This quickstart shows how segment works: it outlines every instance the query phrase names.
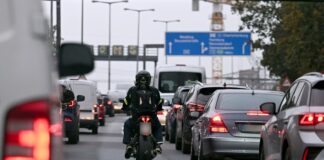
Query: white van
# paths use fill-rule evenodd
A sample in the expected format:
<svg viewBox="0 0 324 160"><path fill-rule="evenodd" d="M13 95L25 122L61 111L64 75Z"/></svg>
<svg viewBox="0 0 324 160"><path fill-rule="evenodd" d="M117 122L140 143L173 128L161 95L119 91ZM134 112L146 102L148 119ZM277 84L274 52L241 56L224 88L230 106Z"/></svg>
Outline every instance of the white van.
<svg viewBox="0 0 324 160"><path fill-rule="evenodd" d="M80 128L84 128L91 129L93 134L97 134L98 132L98 115L96 109L97 99L96 95L97 91L97 86L96 82L88 80L62 80L61 83L62 83L70 88L71 88L75 95L81 95L85 96L85 100L77 103L80 105Z"/></svg>
<svg viewBox="0 0 324 160"><path fill-rule="evenodd" d="M162 66L157 68L153 79L153 86L157 88L162 94L174 94L178 87L181 86L186 85L186 82L191 81L199 81L203 83L206 83L206 72L204 67L198 67L182 65L177 65L173 66Z"/></svg>

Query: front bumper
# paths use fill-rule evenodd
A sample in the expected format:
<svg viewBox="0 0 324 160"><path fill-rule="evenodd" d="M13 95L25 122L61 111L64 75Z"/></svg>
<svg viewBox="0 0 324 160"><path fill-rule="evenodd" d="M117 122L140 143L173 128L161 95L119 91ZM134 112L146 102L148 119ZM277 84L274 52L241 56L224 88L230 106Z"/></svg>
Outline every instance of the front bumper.
<svg viewBox="0 0 324 160"><path fill-rule="evenodd" d="M215 157L219 156L224 157L241 157L239 156L257 157L259 153L259 147L260 139L258 138L252 138L234 137L229 134L225 134L222 133L218 134L213 134L202 139L203 151L203 155L209 157Z"/></svg>

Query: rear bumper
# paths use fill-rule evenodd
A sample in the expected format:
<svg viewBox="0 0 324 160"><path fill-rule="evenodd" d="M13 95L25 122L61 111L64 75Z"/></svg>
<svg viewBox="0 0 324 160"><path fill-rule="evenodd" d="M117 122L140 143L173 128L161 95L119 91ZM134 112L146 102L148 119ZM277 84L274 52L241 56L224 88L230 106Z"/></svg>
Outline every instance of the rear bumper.
<svg viewBox="0 0 324 160"><path fill-rule="evenodd" d="M215 156L236 157L240 156L257 157L259 153L259 147L260 139L258 138L246 138L234 137L228 134L213 134L213 135L206 137L202 139L203 151L203 155L207 156L207 157L211 156L215 157Z"/></svg>
<svg viewBox="0 0 324 160"><path fill-rule="evenodd" d="M80 119L80 128L86 128L90 129L94 128L98 126L98 120L95 119L93 120Z"/></svg>

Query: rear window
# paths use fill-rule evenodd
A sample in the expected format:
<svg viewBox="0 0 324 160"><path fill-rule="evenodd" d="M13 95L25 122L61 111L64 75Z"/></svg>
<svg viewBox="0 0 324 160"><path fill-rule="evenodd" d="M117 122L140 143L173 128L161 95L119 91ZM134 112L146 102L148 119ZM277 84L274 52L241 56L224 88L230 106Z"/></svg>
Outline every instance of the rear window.
<svg viewBox="0 0 324 160"><path fill-rule="evenodd" d="M189 90L190 89L181 91L179 97L181 100L182 102L184 100L189 91Z"/></svg>
<svg viewBox="0 0 324 160"><path fill-rule="evenodd" d="M158 89L163 93L174 93L177 89L180 85L181 86L185 85L185 82L190 80L191 81L195 81L197 80L201 82L202 80L202 75L201 73L189 72L161 72L159 76L159 82Z"/></svg>
<svg viewBox="0 0 324 160"><path fill-rule="evenodd" d="M259 106L264 103L267 102L275 102L278 107L282 99L283 95L267 94L263 94L257 93L253 95L250 93L223 93L225 94L221 94L219 98L220 98L217 105L217 108L224 110L238 110L242 111L247 110L259 110Z"/></svg>
<svg viewBox="0 0 324 160"><path fill-rule="evenodd" d="M205 105L215 90L219 88L204 88L200 89L200 90L197 97L197 104L200 104Z"/></svg>
<svg viewBox="0 0 324 160"><path fill-rule="evenodd" d="M318 82L312 89L311 98L311 104L309 105L314 106L324 106L324 81L320 81L322 82Z"/></svg>

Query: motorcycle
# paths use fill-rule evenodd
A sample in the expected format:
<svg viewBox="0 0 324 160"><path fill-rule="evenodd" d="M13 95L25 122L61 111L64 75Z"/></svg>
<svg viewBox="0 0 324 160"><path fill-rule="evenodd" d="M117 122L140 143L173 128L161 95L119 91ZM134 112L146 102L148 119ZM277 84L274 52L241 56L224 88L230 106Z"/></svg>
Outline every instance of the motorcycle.
<svg viewBox="0 0 324 160"><path fill-rule="evenodd" d="M155 150L156 144L157 146L156 141L152 134L152 127L151 120L152 120L151 116L147 115L141 115L138 119L138 121L134 138L132 140L131 145L132 143L134 149L133 153L133 157L137 159L135 160L151 160L155 158L157 154Z"/></svg>

